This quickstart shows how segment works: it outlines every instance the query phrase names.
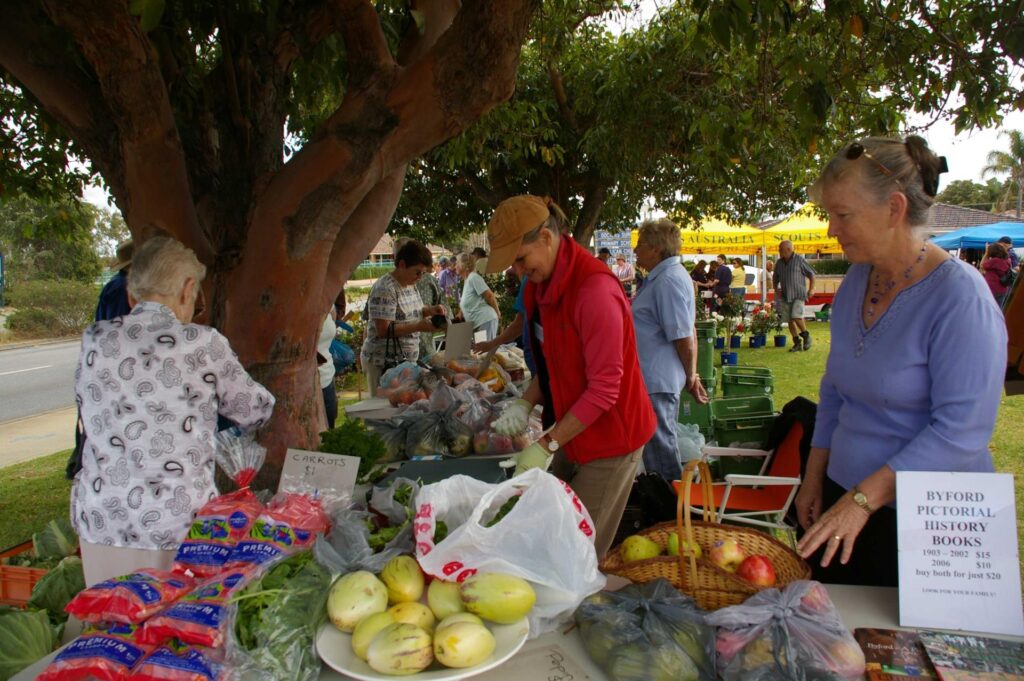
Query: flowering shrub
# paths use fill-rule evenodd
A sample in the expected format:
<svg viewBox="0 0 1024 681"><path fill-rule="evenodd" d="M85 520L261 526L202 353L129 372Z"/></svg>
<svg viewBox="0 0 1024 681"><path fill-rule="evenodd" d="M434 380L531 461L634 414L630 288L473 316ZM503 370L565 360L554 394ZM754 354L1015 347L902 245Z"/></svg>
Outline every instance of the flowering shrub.
<svg viewBox="0 0 1024 681"><path fill-rule="evenodd" d="M772 327L772 315L770 309L767 309L758 307L754 309L750 318L750 330L753 335L767 335Z"/></svg>

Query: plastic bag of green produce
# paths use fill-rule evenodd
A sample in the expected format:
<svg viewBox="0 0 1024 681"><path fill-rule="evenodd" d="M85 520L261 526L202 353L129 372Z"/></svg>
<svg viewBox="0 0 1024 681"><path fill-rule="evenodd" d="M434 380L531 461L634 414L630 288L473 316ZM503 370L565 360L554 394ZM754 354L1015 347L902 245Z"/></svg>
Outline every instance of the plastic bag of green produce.
<svg viewBox="0 0 1024 681"><path fill-rule="evenodd" d="M390 560L399 555L411 553L413 549L412 526L408 517L403 523L380 525L378 514L346 508L336 513L332 518L332 529L328 535L317 537L313 551L317 560L335 574L343 574L358 570L379 573Z"/></svg>
<svg viewBox="0 0 1024 681"><path fill-rule="evenodd" d="M678 592L667 580L659 579L648 583L630 585L616 592L602 591L587 597L574 614L584 646L596 663L603 668L612 681L715 681L715 632L693 599Z"/></svg>
<svg viewBox="0 0 1024 681"><path fill-rule="evenodd" d="M231 634L227 642L227 659L232 669L230 678L251 681L312 681L320 676L321 662L315 648L315 635L326 617L326 600L332 578L328 569L318 563L310 552L306 551L289 557L273 566L231 599L235 608L232 618Z"/></svg>

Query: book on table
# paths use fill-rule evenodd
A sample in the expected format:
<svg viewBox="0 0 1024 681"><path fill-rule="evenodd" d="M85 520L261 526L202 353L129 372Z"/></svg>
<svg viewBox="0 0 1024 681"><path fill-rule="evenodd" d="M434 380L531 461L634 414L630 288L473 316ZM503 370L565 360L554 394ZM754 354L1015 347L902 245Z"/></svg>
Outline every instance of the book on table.
<svg viewBox="0 0 1024 681"><path fill-rule="evenodd" d="M966 634L921 631L919 635L923 645L942 681L1015 681L1024 679L1024 642Z"/></svg>
<svg viewBox="0 0 1024 681"><path fill-rule="evenodd" d="M938 679L938 675L932 665L916 631L875 628L857 628L853 633L865 656L866 664L865 674L870 681L906 681Z"/></svg>

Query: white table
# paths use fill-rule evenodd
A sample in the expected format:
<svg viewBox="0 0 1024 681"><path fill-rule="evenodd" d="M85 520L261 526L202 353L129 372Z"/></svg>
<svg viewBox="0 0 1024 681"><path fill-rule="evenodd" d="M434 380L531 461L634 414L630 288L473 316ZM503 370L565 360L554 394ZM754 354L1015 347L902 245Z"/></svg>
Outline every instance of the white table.
<svg viewBox="0 0 1024 681"><path fill-rule="evenodd" d="M840 585L827 585L828 592L839 611L847 628L851 630L862 627L898 628L898 592L896 588L867 587ZM607 678L593 662L583 648L577 631L574 629L567 634L558 631L547 634L527 642L516 657L551 646L556 645L580 668L594 681L603 681ZM17 674L11 681L31 681L45 668L55 653ZM503 666L474 678L489 681L522 681L502 675ZM319 681L348 681L350 677L339 674L325 666ZM609 588L616 588L625 582L612 576L609 580Z"/></svg>

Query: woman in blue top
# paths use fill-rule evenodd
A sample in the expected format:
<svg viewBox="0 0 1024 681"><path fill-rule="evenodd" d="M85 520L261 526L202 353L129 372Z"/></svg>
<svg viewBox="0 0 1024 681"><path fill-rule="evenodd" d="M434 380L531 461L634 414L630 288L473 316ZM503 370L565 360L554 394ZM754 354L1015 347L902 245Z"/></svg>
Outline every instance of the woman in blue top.
<svg viewBox="0 0 1024 681"><path fill-rule="evenodd" d="M1004 320L978 271L923 240L917 229L926 223L945 161L934 154L921 137L910 136L904 141L872 137L846 146L829 162L809 194L829 212L829 235L838 239L852 265L836 295L832 311L832 343L820 391L820 403L804 481L795 501L799 522L806 530L797 548L803 557L812 557L816 578L826 582L896 586L898 578L895 499L897 470L992 472L993 464L988 446L997 413L1007 355L1007 334Z"/></svg>

